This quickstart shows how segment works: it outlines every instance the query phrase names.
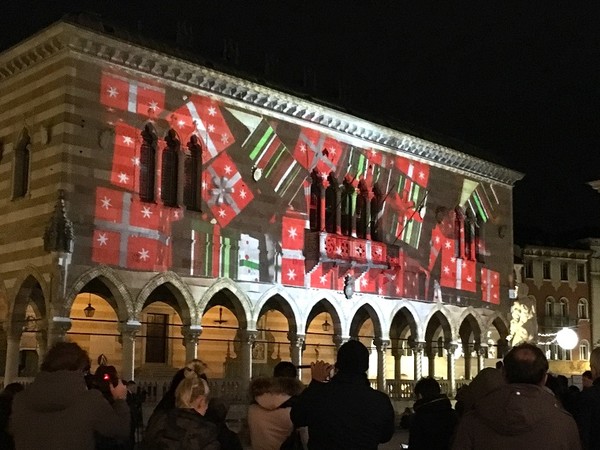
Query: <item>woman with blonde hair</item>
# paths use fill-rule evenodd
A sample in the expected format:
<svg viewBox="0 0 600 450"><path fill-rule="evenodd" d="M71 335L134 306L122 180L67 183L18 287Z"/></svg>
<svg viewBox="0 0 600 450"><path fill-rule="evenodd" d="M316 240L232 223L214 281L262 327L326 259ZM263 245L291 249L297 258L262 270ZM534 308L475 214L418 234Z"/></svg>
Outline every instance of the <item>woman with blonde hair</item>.
<svg viewBox="0 0 600 450"><path fill-rule="evenodd" d="M220 449L217 426L204 417L208 406L209 385L192 366L187 365L184 371L184 377L175 390L175 408L157 418L148 428L141 449L157 450L168 449L189 449L216 450Z"/></svg>

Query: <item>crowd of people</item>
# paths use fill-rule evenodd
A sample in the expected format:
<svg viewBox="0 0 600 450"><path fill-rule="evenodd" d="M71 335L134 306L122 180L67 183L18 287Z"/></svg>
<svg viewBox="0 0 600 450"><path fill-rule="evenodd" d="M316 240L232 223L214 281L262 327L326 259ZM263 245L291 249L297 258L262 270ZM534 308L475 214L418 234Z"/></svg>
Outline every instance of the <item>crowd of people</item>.
<svg viewBox="0 0 600 450"><path fill-rule="evenodd" d="M569 386L567 376L549 374L547 358L539 347L530 343L522 343L512 348L495 368L485 368L466 386L457 393L454 409L447 397L441 394L439 383L434 378L423 378L415 384L415 393L417 397L412 414L405 411L403 419L409 431L409 450L427 449L480 450L529 449L591 450L600 449L600 347L593 350L590 357L590 370L582 373L582 389L573 385Z"/></svg>
<svg viewBox="0 0 600 450"><path fill-rule="evenodd" d="M228 404L211 394L204 363L195 359L176 372L167 391L144 426L142 407L144 396L133 381L123 383L114 367L102 362L92 375L88 353L75 343L59 342L49 350L34 381L25 388L19 383L8 384L0 394L0 449L76 449L155 450L170 449L243 450L241 439L226 424ZM600 449L600 347L590 355L590 370L583 374L582 390L568 385L568 378L548 374L548 362L543 352L534 344L524 343L512 348L496 368L486 368L457 393L454 406L433 377L422 378L415 385L416 402L399 417L401 425L409 430L408 448L412 450L545 449L583 450ZM252 450L371 450L390 440L395 432L396 413L388 396L372 388L367 377L370 352L360 341L351 340L340 346L335 364L319 361L311 364L311 382L305 387L299 380L297 366L283 360L274 369L272 376L255 378L250 384L247 423Z"/></svg>

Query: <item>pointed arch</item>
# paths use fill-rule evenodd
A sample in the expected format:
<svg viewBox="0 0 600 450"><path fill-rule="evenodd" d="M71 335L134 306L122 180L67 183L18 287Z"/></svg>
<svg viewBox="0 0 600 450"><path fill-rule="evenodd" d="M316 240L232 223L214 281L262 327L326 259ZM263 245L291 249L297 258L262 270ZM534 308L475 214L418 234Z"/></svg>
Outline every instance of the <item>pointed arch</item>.
<svg viewBox="0 0 600 450"><path fill-rule="evenodd" d="M228 278L220 278L214 283L207 290L202 296L198 304L198 311L200 315L199 320L206 310L213 306L211 301L218 293L222 292L228 300L235 313L241 329L254 329L257 323L253 320L252 313L252 303L247 295L235 282Z"/></svg>
<svg viewBox="0 0 600 450"><path fill-rule="evenodd" d="M308 326L317 315L323 312L327 312L331 317L333 328L333 332L334 336L348 336L348 331L346 328L346 324L342 322L342 317L337 310L332 302L325 298L323 298L315 303L312 307L306 319L304 333L305 335L308 330Z"/></svg>
<svg viewBox="0 0 600 450"><path fill-rule="evenodd" d="M13 289L13 295L9 305L8 328L7 333L20 335L22 327L13 325L24 319L27 307L30 302L36 313L41 319L46 319L50 310L49 287L45 281L42 274L35 268L31 266L27 266L19 275Z"/></svg>
<svg viewBox="0 0 600 450"><path fill-rule="evenodd" d="M140 176L139 191L141 200L147 202L153 202L155 199L155 187L156 165L158 138L157 133L152 123L148 122L141 133L142 139L142 143L140 151Z"/></svg>
<svg viewBox="0 0 600 450"><path fill-rule="evenodd" d="M272 303L273 298L278 307L276 309L283 313L288 319L289 333L298 334L300 330L304 329L305 325L301 320L301 313L297 306L295 301L282 286L277 285L263 294L255 303L252 313L252 318L256 322L262 313L264 308L267 303Z"/></svg>
<svg viewBox="0 0 600 450"><path fill-rule="evenodd" d="M135 312L137 317L148 301L154 301L152 297L153 293L159 293L159 288L164 287L167 289L168 293L172 295L176 302L176 305L172 305L178 312L184 325L194 325L199 324L199 318L193 297L188 287L183 281L180 276L173 272L166 272L158 274L148 281L140 291L135 302Z"/></svg>
<svg viewBox="0 0 600 450"><path fill-rule="evenodd" d="M349 334L353 337L358 336L360 329L364 322L370 318L373 324L374 334L374 338L380 338L387 339L387 335L383 335L384 331L379 314L373 306L367 302L357 307L350 316L351 318L349 328Z"/></svg>
<svg viewBox="0 0 600 450"><path fill-rule="evenodd" d="M60 311L60 315L64 317L69 317L76 296L85 289L91 293L95 293L106 299L111 306L115 309L117 316L120 321L126 321L134 318L134 306L131 294L123 281L112 268L102 265L93 268L85 272L76 279L67 293L64 302Z"/></svg>

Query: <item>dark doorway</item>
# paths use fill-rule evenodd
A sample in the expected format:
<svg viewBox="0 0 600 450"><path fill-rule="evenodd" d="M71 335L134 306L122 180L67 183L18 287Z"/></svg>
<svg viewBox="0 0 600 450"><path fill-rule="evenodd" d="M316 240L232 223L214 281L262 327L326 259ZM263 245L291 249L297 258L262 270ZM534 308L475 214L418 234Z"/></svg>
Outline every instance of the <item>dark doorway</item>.
<svg viewBox="0 0 600 450"><path fill-rule="evenodd" d="M168 315L164 314L157 314L149 313L147 317L146 346L146 363L166 363Z"/></svg>

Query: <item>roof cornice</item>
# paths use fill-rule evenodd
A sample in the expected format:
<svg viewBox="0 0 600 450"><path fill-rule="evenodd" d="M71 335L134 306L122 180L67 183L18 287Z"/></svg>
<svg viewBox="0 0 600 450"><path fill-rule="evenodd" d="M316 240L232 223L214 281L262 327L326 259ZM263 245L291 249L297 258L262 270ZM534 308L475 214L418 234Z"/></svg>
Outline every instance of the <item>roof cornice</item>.
<svg viewBox="0 0 600 450"><path fill-rule="evenodd" d="M239 77L232 76L146 46L137 44L77 25L60 21L0 55L0 82L11 77L36 64L55 55L65 49L105 61L114 65L164 79L202 91L267 111L278 117L288 117L295 121L307 122L327 129L351 142L359 142L366 147L371 147L406 155L431 164L484 180L490 180L511 186L522 178L523 174L504 167L427 140L364 120L355 116L302 99Z"/></svg>
<svg viewBox="0 0 600 450"><path fill-rule="evenodd" d="M590 250L576 249L562 248L555 247L533 246L528 246L523 247L523 256L550 257L576 259L587 260L592 253Z"/></svg>

